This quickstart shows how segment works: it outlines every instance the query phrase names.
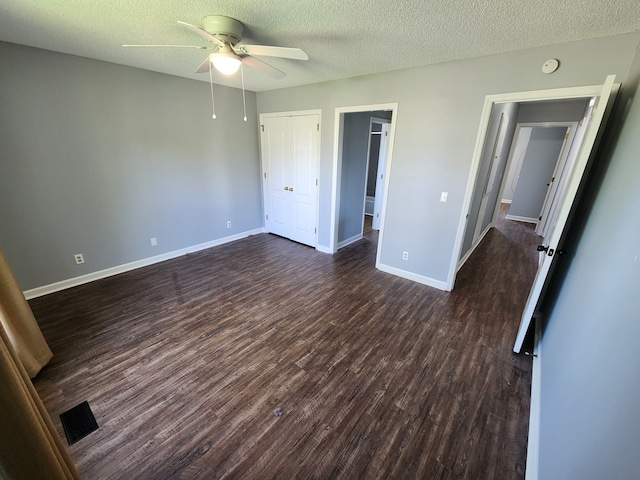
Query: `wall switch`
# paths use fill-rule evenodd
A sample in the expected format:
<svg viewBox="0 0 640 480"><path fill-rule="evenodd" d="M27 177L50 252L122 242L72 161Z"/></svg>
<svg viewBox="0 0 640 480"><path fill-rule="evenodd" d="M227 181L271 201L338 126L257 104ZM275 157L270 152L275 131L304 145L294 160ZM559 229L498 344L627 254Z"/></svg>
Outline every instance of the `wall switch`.
<svg viewBox="0 0 640 480"><path fill-rule="evenodd" d="M231 221L229 221L231 220L227 221L227 228L231 228Z"/></svg>
<svg viewBox="0 0 640 480"><path fill-rule="evenodd" d="M84 262L83 254L75 254L74 257L76 264L83 264Z"/></svg>
<svg viewBox="0 0 640 480"><path fill-rule="evenodd" d="M441 194L440 201L444 203L447 202L448 198L448 192L442 192Z"/></svg>
<svg viewBox="0 0 640 480"><path fill-rule="evenodd" d="M157 246L157 239L154 237L150 239L151 246Z"/></svg>
<svg viewBox="0 0 640 480"><path fill-rule="evenodd" d="M402 255L402 259L406 261L407 259L408 261L409 256L409 252L405 251L403 251Z"/></svg>

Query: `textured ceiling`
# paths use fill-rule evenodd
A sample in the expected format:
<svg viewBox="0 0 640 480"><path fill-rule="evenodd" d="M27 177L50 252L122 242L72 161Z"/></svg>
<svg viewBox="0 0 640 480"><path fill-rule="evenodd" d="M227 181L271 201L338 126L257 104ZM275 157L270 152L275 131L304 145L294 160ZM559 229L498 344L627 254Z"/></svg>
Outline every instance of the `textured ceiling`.
<svg viewBox="0 0 640 480"><path fill-rule="evenodd" d="M307 62L261 57L267 62L287 73L287 78L276 80L245 68L246 85L249 90L260 91L430 64L576 40L638 31L640 24L640 2L636 0L474 0L455 1L395 0L348 1L344 0L40 0L0 0L0 40L122 64L184 77L208 81L208 75L193 73L208 53L195 49L124 49L122 43L207 45L206 41L176 23L180 20L200 26L202 16L220 14L238 19L245 24L244 43L297 47L306 51L311 59ZM216 83L240 87L240 77L224 78L217 76Z"/></svg>

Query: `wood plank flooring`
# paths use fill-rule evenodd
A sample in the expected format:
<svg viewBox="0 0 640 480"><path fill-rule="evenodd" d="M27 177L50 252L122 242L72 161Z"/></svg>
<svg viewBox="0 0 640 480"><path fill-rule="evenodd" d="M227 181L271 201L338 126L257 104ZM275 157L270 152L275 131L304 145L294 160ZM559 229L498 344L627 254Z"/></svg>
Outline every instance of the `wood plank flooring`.
<svg viewBox="0 0 640 480"><path fill-rule="evenodd" d="M58 414L87 399L101 428L69 448L83 479L293 479L421 478L432 479L515 479L524 477L531 377L531 358L511 353L519 319L536 267L536 237L527 225L502 220L497 229L492 230L462 269L453 292L443 292L375 270L376 231L366 230L364 239L331 256L272 235L262 234L30 301L55 358L33 382L63 437Z"/></svg>

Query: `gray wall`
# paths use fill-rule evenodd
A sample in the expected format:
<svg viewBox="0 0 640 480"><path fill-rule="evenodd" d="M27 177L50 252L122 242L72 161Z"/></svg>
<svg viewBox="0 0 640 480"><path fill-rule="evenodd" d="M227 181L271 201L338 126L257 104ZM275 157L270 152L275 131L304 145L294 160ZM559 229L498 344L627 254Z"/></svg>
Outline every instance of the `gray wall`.
<svg viewBox="0 0 640 480"><path fill-rule="evenodd" d="M322 109L318 243L329 247L331 208L335 108L340 107L398 102L397 128L391 170L381 254L381 263L418 275L446 282L452 260L457 264L457 253L454 248L481 113L486 95L500 93L582 85L603 84L606 74L617 73L619 82L626 79L640 34L631 34L563 44L337 81L257 93L258 109L260 113L314 109ZM541 72L541 65L547 58L559 58L563 66L555 73L547 76ZM450 193L447 204L439 201L442 190ZM402 261L402 251L410 252L409 261Z"/></svg>
<svg viewBox="0 0 640 480"><path fill-rule="evenodd" d="M577 100L571 100L551 101L528 103L521 103L516 122L519 123L562 122L578 122L583 119L589 99L579 99ZM507 176L508 182L503 193L502 200L512 201L515 193L516 184L518 180L516 177L518 168L521 163L523 153L519 150L514 152L514 157L508 171ZM525 134L525 142L528 143L528 138Z"/></svg>
<svg viewBox="0 0 640 480"><path fill-rule="evenodd" d="M338 236L338 242L354 237L362 232L363 210L363 205L365 194L365 177L367 173L367 156L369 135L368 134L371 114L367 112L362 113L348 113L344 115L343 130L342 168Z"/></svg>
<svg viewBox="0 0 640 480"><path fill-rule="evenodd" d="M369 159L367 176L366 196L375 197L375 192L377 180L377 173L380 151L381 135L373 135L370 137L369 148ZM381 128L381 124L376 124L376 128Z"/></svg>
<svg viewBox="0 0 640 480"><path fill-rule="evenodd" d="M535 127L532 132L523 161L517 185L509 211L509 215L537 220L541 212L551 178L558 160L567 131L567 127Z"/></svg>
<svg viewBox="0 0 640 480"><path fill-rule="evenodd" d="M573 100L561 100L526 103L522 103L517 116L517 123L556 122L578 122L583 118L589 101L588 99L575 99Z"/></svg>
<svg viewBox="0 0 640 480"><path fill-rule="evenodd" d="M344 114L343 129L343 139L339 219L338 242L352 238L362 233L363 221L363 211L365 196L365 181L367 177L367 156L368 150L370 121L371 117L379 117L388 116L388 112L376 111L374 112L360 112Z"/></svg>
<svg viewBox="0 0 640 480"><path fill-rule="evenodd" d="M217 120L211 120L211 104L208 84L122 66L0 42L0 230L0 242L24 290L262 227L262 217L255 94L247 91L248 123L243 122L241 90L216 86ZM72 256L83 252L86 264L76 265ZM151 247L150 237L157 237L158 247ZM226 229L226 220L232 220L232 229Z"/></svg>
<svg viewBox="0 0 640 480"><path fill-rule="evenodd" d="M495 154L500 157L494 190L491 193L483 224L482 232L490 222L494 211L500 189L501 180L505 170L509 152L516 126L516 117L519 106L515 102L506 104L497 104L493 106L481 157L466 225L462 249L460 257L464 257L473 245L473 240L484 190L492 165L492 158L502 114L508 117L507 129L505 133L505 139L501 151Z"/></svg>
<svg viewBox="0 0 640 480"><path fill-rule="evenodd" d="M0 240L25 289L209 240L262 225L257 138L253 93L248 95L249 115L255 123L241 123L239 90L217 88L218 117L239 119L224 123L210 122L207 84L23 47L2 45L0 83L3 106L0 132L3 161L1 218L10 228L1 230ZM382 263L435 281L446 281L455 252L454 247L483 101L487 94L603 83L606 74L614 73L625 82L640 34L632 33L336 81L258 93L257 106L260 113L322 109L318 244L329 246L334 140L334 113L336 107L398 102L399 106L381 259ZM546 58L559 58L563 65L554 75L543 75L539 67ZM75 267L71 255L82 251L88 258L85 266ZM233 216L234 230L223 230L228 216ZM151 251L148 239L156 235L160 245ZM448 203L440 203L440 191L449 191ZM402 251L410 251L410 261L402 261Z"/></svg>
<svg viewBox="0 0 640 480"><path fill-rule="evenodd" d="M640 340L640 226L637 209L640 198L640 163L637 158L640 147L640 92L637 87L640 76L640 51L635 60L630 81L621 88L623 96L610 121L609 138L597 159L594 172L585 190L587 197L581 206L567 248L570 253L563 261L545 309L548 313L541 344L541 379L540 480L570 480L629 479L638 477L638 454L640 450L640 356L637 351ZM628 110L631 95L637 97Z"/></svg>
<svg viewBox="0 0 640 480"><path fill-rule="evenodd" d="M517 177L519 174L519 166L521 165L531 133L533 127L521 127L518 131L517 136L514 135L513 142L517 142L512 147L513 151L510 165L506 177L504 181L505 183L501 201L508 203L512 201L517 182Z"/></svg>

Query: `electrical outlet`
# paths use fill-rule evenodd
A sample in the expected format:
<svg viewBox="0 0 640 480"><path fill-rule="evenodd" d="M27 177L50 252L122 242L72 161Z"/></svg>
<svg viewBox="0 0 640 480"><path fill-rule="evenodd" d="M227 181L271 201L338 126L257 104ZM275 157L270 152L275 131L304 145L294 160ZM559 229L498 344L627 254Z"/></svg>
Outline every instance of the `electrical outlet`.
<svg viewBox="0 0 640 480"><path fill-rule="evenodd" d="M150 239L151 246L157 246L157 241L156 237L154 237Z"/></svg>
<svg viewBox="0 0 640 480"><path fill-rule="evenodd" d="M229 221L231 220L227 221L227 228L231 228L231 221Z"/></svg>
<svg viewBox="0 0 640 480"><path fill-rule="evenodd" d="M442 192L441 194L440 201L444 203L446 203L448 199L448 192Z"/></svg>
<svg viewBox="0 0 640 480"><path fill-rule="evenodd" d="M402 259L406 261L407 259L408 261L409 256L409 252L405 251L403 251L402 255Z"/></svg>
<svg viewBox="0 0 640 480"><path fill-rule="evenodd" d="M83 264L84 262L83 254L75 254L74 257L76 264Z"/></svg>

